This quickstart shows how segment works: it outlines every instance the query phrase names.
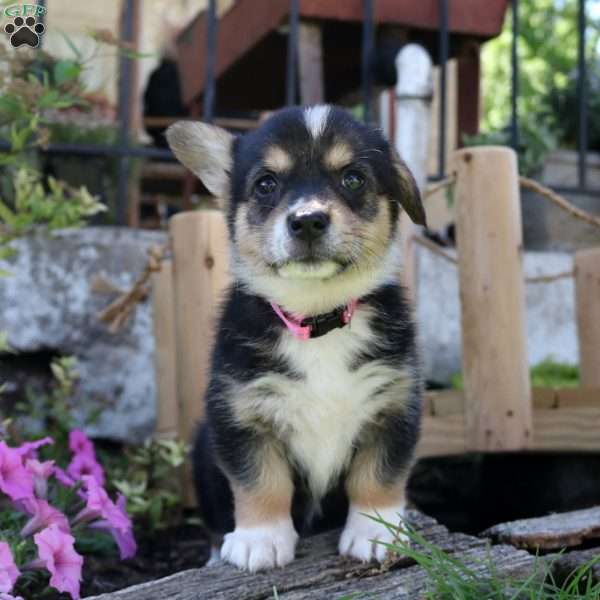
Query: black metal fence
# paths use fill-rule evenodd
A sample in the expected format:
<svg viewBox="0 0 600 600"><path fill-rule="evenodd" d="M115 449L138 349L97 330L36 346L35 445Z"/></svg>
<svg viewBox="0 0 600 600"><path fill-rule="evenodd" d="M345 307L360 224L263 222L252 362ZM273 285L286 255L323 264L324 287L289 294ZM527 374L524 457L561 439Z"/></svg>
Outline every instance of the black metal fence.
<svg viewBox="0 0 600 600"><path fill-rule="evenodd" d="M132 59L122 55L120 62L119 91L119 134L117 144L111 145L51 144L45 151L50 154L64 154L90 156L119 157L116 216L118 223L126 223L128 162L133 157L138 157L173 160L171 152L164 149L131 145L129 114L131 94L130 76ZM587 126L588 112L586 59L585 54L586 32L586 0L578 0L578 83L577 90L578 124L577 146L578 156L578 184L575 189L563 189L563 191L581 192L590 191L587 187ZM446 96L447 64L449 57L449 0L439 0L439 19L438 62L440 69L440 87L437 172L433 179L443 179L446 175L446 163L447 100ZM363 0L363 21L361 79L364 119L372 119L373 62L375 43L374 0ZM211 122L215 116L216 96L216 78L215 73L218 27L216 0L209 0L207 11L206 64L202 117L205 121ZM511 122L510 126L511 144L516 150L520 144L518 100L519 96L519 0L512 0L512 49ZM297 97L297 70L299 17L299 0L290 0L289 30L287 52L286 105L294 105ZM133 37L134 0L124 0L122 31L124 42L131 41ZM0 142L0 149L8 144Z"/></svg>

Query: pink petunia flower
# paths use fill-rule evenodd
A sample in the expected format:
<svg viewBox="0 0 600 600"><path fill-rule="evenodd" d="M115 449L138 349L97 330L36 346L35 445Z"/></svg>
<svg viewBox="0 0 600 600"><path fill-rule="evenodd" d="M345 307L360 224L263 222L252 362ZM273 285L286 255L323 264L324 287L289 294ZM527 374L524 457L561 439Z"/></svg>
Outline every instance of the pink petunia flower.
<svg viewBox="0 0 600 600"><path fill-rule="evenodd" d="M85 453L80 453L75 455L71 462L67 468L67 473L72 479L77 480L83 479L86 476L90 476L94 477L100 486L104 485L105 478L103 468L97 461L93 454Z"/></svg>
<svg viewBox="0 0 600 600"><path fill-rule="evenodd" d="M57 481L65 487L72 487L76 484L75 480L70 477L64 470L57 466L54 466L53 473Z"/></svg>
<svg viewBox="0 0 600 600"><path fill-rule="evenodd" d="M27 442L16 448L16 451L25 459L37 458L37 450L41 447L54 444L54 440L50 437L46 437L32 442Z"/></svg>
<svg viewBox="0 0 600 600"><path fill-rule="evenodd" d="M124 521L127 520L127 527L117 526L107 520L102 520L92 523L89 527L106 531L110 533L117 544L118 545L121 559L124 560L134 557L137 551L137 546L133 532L133 527L130 519L126 511L126 498L120 493L117 499L116 507L121 512Z"/></svg>
<svg viewBox="0 0 600 600"><path fill-rule="evenodd" d="M84 485L86 500L86 507L81 510L75 518L74 523L102 520L107 522L110 526L123 531L127 530L131 524L126 514L111 500L106 491L97 481L93 476L85 475L82 478Z"/></svg>
<svg viewBox="0 0 600 600"><path fill-rule="evenodd" d="M50 585L60 592L69 593L74 600L80 600L80 587L83 558L74 549L74 537L60 530L58 525L54 524L34 535L34 541L38 549L39 561L51 574Z"/></svg>
<svg viewBox="0 0 600 600"><path fill-rule="evenodd" d="M8 447L4 441L0 441L0 491L2 491L14 501L26 498L33 496L34 490L34 482L32 474L23 466L23 462L20 454L16 449Z"/></svg>
<svg viewBox="0 0 600 600"><path fill-rule="evenodd" d="M34 498L30 498L21 501L23 508L31 517L22 529L20 534L22 538L27 537L54 524L62 531L66 533L70 533L70 527L67 517L59 510L51 505L45 500Z"/></svg>
<svg viewBox="0 0 600 600"><path fill-rule="evenodd" d="M41 498L45 498L47 494L47 481L54 471L54 461L49 461L41 462L36 459L27 459L25 462L26 469L33 475L35 492L37 497Z"/></svg>
<svg viewBox="0 0 600 600"><path fill-rule="evenodd" d="M7 593L11 591L16 581L20 575L20 572L15 563L9 545L5 542L0 542L0 592Z"/></svg>
<svg viewBox="0 0 600 600"><path fill-rule="evenodd" d="M69 432L69 447L74 454L90 454L95 455L94 446L92 442L83 431L76 429Z"/></svg>
<svg viewBox="0 0 600 600"><path fill-rule="evenodd" d="M9 593L6 593L0 592L0 600L24 600L23 597L19 596L14 596Z"/></svg>

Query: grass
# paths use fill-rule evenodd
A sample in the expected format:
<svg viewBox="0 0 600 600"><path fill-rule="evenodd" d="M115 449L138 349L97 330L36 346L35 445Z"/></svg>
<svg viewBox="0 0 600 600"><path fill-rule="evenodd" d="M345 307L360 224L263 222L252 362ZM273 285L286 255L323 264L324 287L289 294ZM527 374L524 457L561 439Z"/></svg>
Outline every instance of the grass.
<svg viewBox="0 0 600 600"><path fill-rule="evenodd" d="M408 525L404 525L401 530L408 540L385 545L392 551L411 558L426 572L429 585L425 595L419 597L428 600L600 600L600 582L595 582L591 571L594 566L600 564L600 555L576 569L562 582L556 581L553 575L553 559L536 558L530 576L523 578L516 578L499 573L490 555L481 560L476 560L471 557L468 564L459 557L448 553L431 543ZM338 596L335 600L365 600L374 597L355 594ZM395 533L399 531L397 527L379 518L370 517L386 526L389 530ZM273 600L280 599L274 586L273 591Z"/></svg>
<svg viewBox="0 0 600 600"><path fill-rule="evenodd" d="M530 369L530 377L532 387L539 387L560 389L565 388L575 388L579 387L580 381L579 370L579 366L556 362L551 359L546 359ZM464 387L463 373L455 373L451 379L451 384L453 388L462 390Z"/></svg>
<svg viewBox="0 0 600 600"><path fill-rule="evenodd" d="M425 597L429 600L600 600L600 582L595 583L591 571L596 564L600 564L600 556L586 563L575 570L562 582L557 582L553 576L552 561L537 557L530 577L520 579L507 576L498 573L491 557L474 563L467 564L458 557L448 553L426 540L423 536L407 526L403 530L409 541L400 541L387 546L393 551L411 558L426 571L430 587ZM393 531L397 531L396 527L379 519L375 519Z"/></svg>

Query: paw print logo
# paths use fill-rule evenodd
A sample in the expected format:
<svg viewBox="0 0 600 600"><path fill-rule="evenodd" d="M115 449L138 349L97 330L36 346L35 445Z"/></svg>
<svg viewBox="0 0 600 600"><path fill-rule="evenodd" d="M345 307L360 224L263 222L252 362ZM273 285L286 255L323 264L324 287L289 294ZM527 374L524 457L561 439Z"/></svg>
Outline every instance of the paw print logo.
<svg viewBox="0 0 600 600"><path fill-rule="evenodd" d="M10 37L10 42L13 47L17 48L23 45L27 45L35 49L39 45L40 37L46 29L42 23L36 23L36 19L30 16L25 19L17 15L12 22L5 25L4 30Z"/></svg>

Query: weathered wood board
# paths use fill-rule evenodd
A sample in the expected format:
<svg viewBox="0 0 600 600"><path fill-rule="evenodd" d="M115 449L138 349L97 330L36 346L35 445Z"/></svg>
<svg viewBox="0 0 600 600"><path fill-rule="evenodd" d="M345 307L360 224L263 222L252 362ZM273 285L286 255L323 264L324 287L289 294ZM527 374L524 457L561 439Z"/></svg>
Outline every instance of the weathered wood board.
<svg viewBox="0 0 600 600"><path fill-rule="evenodd" d="M95 596L92 600L224 600L228 599L245 600L272 599L276 589L278 598L289 600L336 598L351 594L361 597L384 597L388 599L412 599L421 597L427 588L428 578L425 571L405 557L398 558L385 568L341 558L337 553L338 532L330 532L302 540L299 546L296 560L284 569L252 575L223 564L182 572L172 576L112 593ZM488 540L457 533L451 533L433 519L411 510L407 518L428 541L449 552L462 556L476 571L485 569L478 561L492 559L496 572L514 576L529 576L536 558L526 552L504 545L490 547Z"/></svg>
<svg viewBox="0 0 600 600"><path fill-rule="evenodd" d="M549 550L577 546L588 540L600 538L600 507L595 507L590 509L554 514L548 516L530 519L524 519L496 525L487 530L484 534L501 543L507 543L519 548Z"/></svg>

